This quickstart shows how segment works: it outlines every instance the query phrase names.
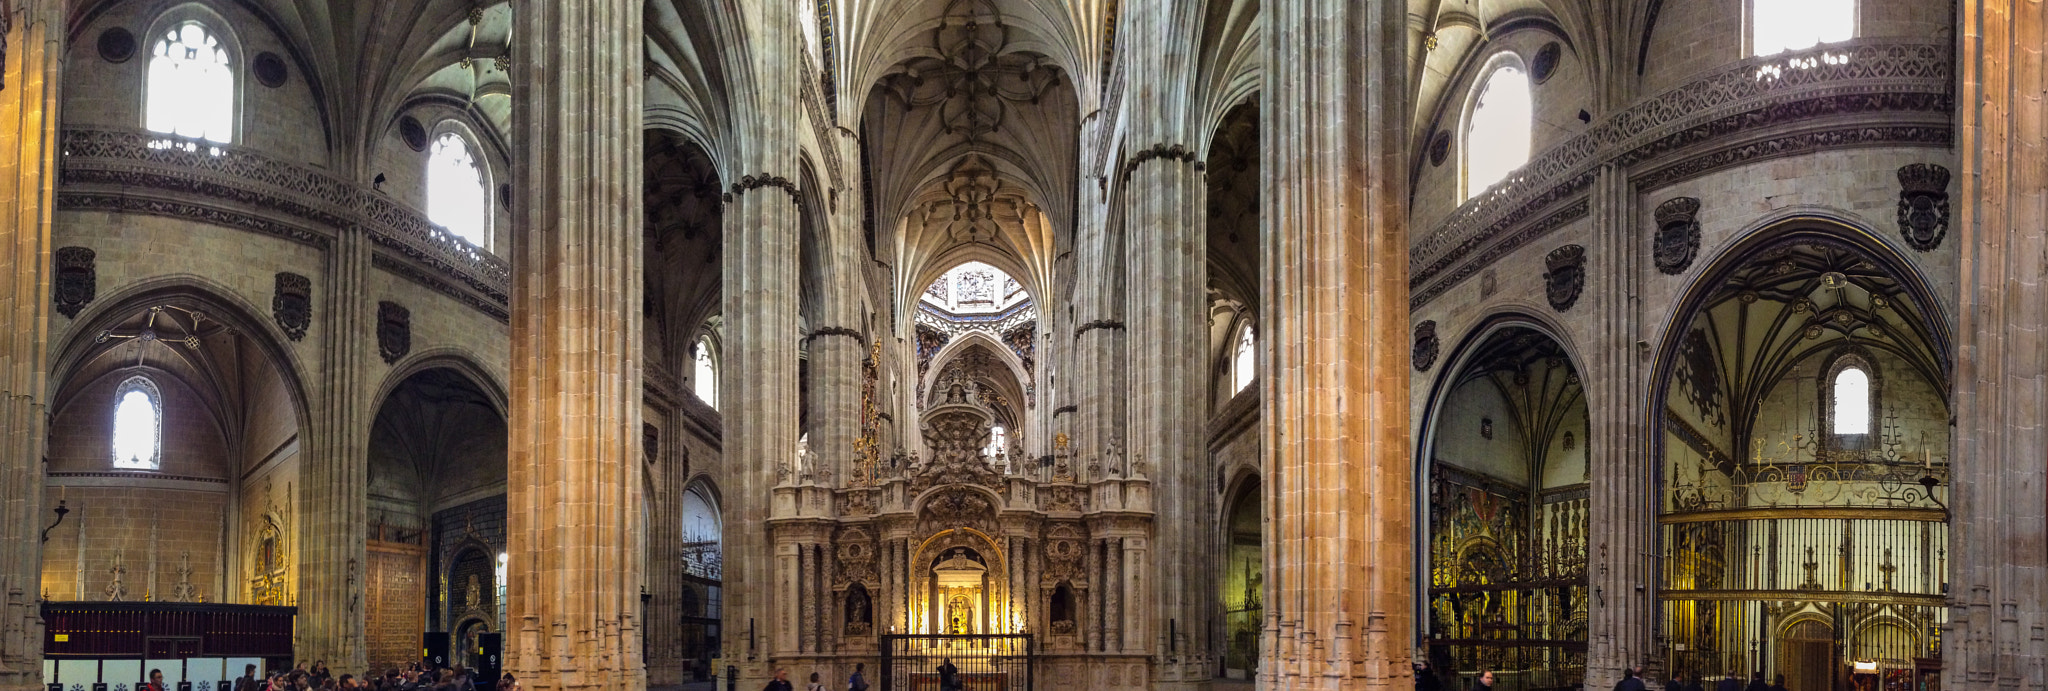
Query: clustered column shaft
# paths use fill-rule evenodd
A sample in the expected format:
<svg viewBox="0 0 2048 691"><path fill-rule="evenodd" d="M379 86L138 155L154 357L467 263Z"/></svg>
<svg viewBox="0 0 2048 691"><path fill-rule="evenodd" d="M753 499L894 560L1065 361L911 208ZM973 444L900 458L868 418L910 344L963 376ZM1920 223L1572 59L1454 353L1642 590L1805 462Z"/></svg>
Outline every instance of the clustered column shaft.
<svg viewBox="0 0 2048 691"><path fill-rule="evenodd" d="M520 146L515 216L520 235L514 253L508 505L509 611L513 629L506 666L530 689L630 689L646 687L637 628L639 574L633 550L641 500L641 184L642 50L619 36L641 36L641 4L627 0L553 0L522 4L515 16L514 140Z"/></svg>
<svg viewBox="0 0 2048 691"><path fill-rule="evenodd" d="M0 140L0 179L10 182L0 192L0 274L9 285L0 300L0 424L0 485L10 489L0 494L0 689L40 688L43 631L37 606L42 556L40 534L53 515L43 504L43 460L46 442L48 313L51 300L51 224L56 173L58 76L63 59L63 3L46 0L19 2L6 38L5 88L0 90L0 124L7 132Z"/></svg>
<svg viewBox="0 0 2048 691"><path fill-rule="evenodd" d="M1285 0L1267 5L1265 87L1261 90L1262 192L1262 385L1261 441L1269 472L1264 489L1271 530L1265 549L1267 626L1260 680L1269 690L1386 688L1409 685L1413 523L1408 406L1408 319L1405 145L1406 85L1389 75L1405 74L1405 6L1381 0Z"/></svg>

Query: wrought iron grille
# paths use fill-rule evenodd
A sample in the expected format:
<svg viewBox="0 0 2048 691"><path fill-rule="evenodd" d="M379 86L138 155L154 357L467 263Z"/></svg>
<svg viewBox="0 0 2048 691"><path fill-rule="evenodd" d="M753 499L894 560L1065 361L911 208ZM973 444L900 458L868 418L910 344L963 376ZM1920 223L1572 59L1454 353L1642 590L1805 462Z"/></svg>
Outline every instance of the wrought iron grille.
<svg viewBox="0 0 2048 691"><path fill-rule="evenodd" d="M958 671L959 691L1032 691L1034 650L1032 636L1028 634L1000 635L944 635L894 634L882 636L882 655L878 691L953 691L941 687L940 666L949 661Z"/></svg>

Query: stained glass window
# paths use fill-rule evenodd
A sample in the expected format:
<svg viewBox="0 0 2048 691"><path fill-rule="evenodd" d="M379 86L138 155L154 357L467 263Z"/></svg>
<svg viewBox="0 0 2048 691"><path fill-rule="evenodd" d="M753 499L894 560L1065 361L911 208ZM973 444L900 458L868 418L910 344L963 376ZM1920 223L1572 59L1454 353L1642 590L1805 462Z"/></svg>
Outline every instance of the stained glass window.
<svg viewBox="0 0 2048 691"><path fill-rule="evenodd" d="M1820 44L1846 40L1854 37L1856 5L1854 0L1751 0L1751 34L1753 55L1770 55L1785 51L1805 49Z"/></svg>
<svg viewBox="0 0 2048 691"><path fill-rule="evenodd" d="M160 391L147 377L135 376L126 380L116 389L113 425L112 450L113 466L117 468L155 470L160 467L162 409Z"/></svg>
<svg viewBox="0 0 2048 691"><path fill-rule="evenodd" d="M1533 107L1528 78L1519 67L1503 66L1492 71L1484 82L1469 119L1465 139L1467 192L1465 196L1469 199L1505 178L1528 161L1532 147Z"/></svg>
<svg viewBox="0 0 2048 691"><path fill-rule="evenodd" d="M1252 383L1256 375L1256 342L1254 329L1248 325L1242 330L1236 349L1232 364L1233 378L1233 393L1240 392Z"/></svg>
<svg viewBox="0 0 2048 691"><path fill-rule="evenodd" d="M202 24L188 21L169 30L153 44L149 64L144 125L152 131L222 143L232 142L234 110L234 75L229 54Z"/></svg>
<svg viewBox="0 0 2048 691"><path fill-rule="evenodd" d="M709 339L700 339L695 348L695 363L693 379L693 390L698 398L713 408L717 408L717 374L711 351Z"/></svg>
<svg viewBox="0 0 2048 691"><path fill-rule="evenodd" d="M428 163L427 180L427 214L430 220L478 247L488 247L491 208L482 169L468 142L458 134L449 131L436 138Z"/></svg>
<svg viewBox="0 0 2048 691"><path fill-rule="evenodd" d="M1834 412L1833 433L1838 434L1865 434L1869 433L1871 407L1869 375L1861 369L1853 366L1841 370L1834 378Z"/></svg>

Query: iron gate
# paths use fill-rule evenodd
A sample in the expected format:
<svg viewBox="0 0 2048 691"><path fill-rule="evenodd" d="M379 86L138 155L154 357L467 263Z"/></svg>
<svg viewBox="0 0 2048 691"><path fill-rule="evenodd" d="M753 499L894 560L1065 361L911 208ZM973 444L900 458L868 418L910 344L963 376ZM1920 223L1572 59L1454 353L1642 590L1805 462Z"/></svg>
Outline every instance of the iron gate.
<svg viewBox="0 0 2048 691"><path fill-rule="evenodd" d="M939 667L949 661L959 672L959 691L1033 691L1033 640L1030 634L1004 635L929 635L896 634L882 636L882 655L878 691L954 691L941 688Z"/></svg>

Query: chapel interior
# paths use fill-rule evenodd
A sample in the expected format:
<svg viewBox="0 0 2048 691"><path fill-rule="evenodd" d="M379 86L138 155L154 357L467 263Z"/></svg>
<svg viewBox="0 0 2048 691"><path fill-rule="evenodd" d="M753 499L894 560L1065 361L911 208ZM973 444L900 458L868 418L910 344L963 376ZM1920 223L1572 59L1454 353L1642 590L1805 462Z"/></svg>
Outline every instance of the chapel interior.
<svg viewBox="0 0 2048 691"><path fill-rule="evenodd" d="M778 673L836 691L1487 690L2048 691L2048 6L2005 0L0 0L0 351L0 691L253 691L233 679L312 663L367 679L416 664L474 670L479 691L509 674L531 691L771 689Z"/></svg>

